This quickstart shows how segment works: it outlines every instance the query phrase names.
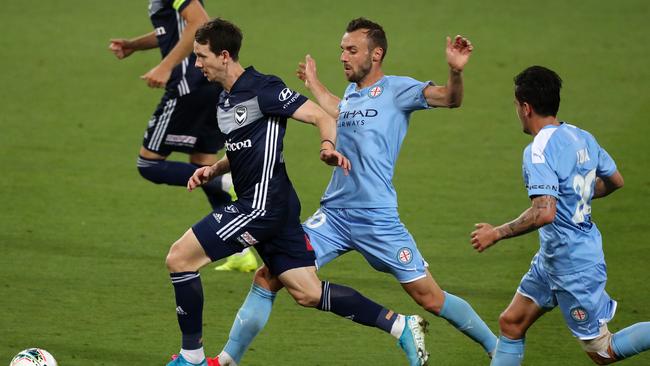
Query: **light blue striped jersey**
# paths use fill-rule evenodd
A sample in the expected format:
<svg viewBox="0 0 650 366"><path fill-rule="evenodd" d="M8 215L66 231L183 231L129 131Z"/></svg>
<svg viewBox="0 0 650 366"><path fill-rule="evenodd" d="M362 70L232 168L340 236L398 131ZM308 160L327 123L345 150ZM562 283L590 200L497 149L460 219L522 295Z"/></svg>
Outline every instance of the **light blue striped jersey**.
<svg viewBox="0 0 650 366"><path fill-rule="evenodd" d="M523 150L523 175L529 197L541 195L552 195L558 200L555 221L539 229L540 247L539 253L544 266L549 273L559 275L577 272L599 263L605 263L600 232L591 219L591 202L594 192L596 177L613 175L617 170L615 162L590 133L567 123L562 122L559 126L551 125L545 126L535 137L532 143Z"/></svg>
<svg viewBox="0 0 650 366"><path fill-rule="evenodd" d="M351 161L352 168L348 177L339 169L335 169L326 191L321 200L323 206L331 208L386 208L397 207L397 197L392 182L395 164L404 138L406 134L411 111L429 108L422 91L431 82L421 82L408 77L394 76L385 76L372 86L357 91L355 82L349 85L339 105L339 115L337 123L337 149Z"/></svg>

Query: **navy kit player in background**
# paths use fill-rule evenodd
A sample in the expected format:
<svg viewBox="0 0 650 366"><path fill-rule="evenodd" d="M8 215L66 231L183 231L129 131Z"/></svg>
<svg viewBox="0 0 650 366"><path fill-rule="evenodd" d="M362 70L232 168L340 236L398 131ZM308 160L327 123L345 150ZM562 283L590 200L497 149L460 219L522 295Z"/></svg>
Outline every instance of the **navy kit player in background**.
<svg viewBox="0 0 650 366"><path fill-rule="evenodd" d="M198 167L214 164L217 160L216 153L225 144L216 124L216 106L221 87L208 82L194 65L195 57L192 53L193 36L196 30L209 19L200 0L149 0L149 14L154 31L133 39L112 39L109 48L118 59L124 59L136 51L159 48L163 60L141 77L151 88L165 88L165 92L149 122L137 161L137 168L142 177L154 183L184 187L190 177ZM232 186L230 175L225 175L202 187L212 207L230 202L231 197L228 192ZM244 256L234 256L230 267L238 270L251 271L258 267L254 254L247 250ZM189 163L166 160L173 151L189 153Z"/></svg>
<svg viewBox="0 0 650 366"><path fill-rule="evenodd" d="M499 318L501 334L491 365L500 366L520 365L523 359L526 330L544 313L559 305L566 323L574 336L578 338L584 350L596 364L605 365L633 356L650 348L650 322L638 323L613 334L608 329L607 324L614 316L617 304L605 290L607 276L600 232L591 219L591 201L608 195L623 186L623 179L613 160L589 132L557 119L562 81L556 73L544 67L531 66L515 77L515 107L524 132L533 136L533 142L523 150L523 174L526 188L532 204L517 219L497 227L484 223L476 224L476 230L471 234L473 247L482 252L500 240L518 236L535 230L539 230L540 248L534 257L529 271L524 276L511 303Z"/></svg>
<svg viewBox="0 0 650 366"><path fill-rule="evenodd" d="M226 156L213 165L197 169L187 184L189 191L230 170L238 199L231 204L218 207L196 224L172 245L166 260L175 293L178 321L182 334L181 353L168 365L207 365L202 344L202 326L203 292L198 270L209 263L237 252L246 247L254 246L262 258L269 273L269 282L278 279L300 305L328 311L366 325L385 326L389 318L387 310L367 299L351 288L320 281L316 275L315 258L309 239L300 225L300 203L287 174L282 153L287 121L289 117L318 126L320 134L320 159L345 174L350 170L350 162L335 149L336 137L336 121L316 104L290 89L277 77L259 73L252 67L243 68L238 59L242 38L241 31L233 23L215 18L196 31L194 46L196 65L210 81L220 83L225 90L220 95L217 114L219 126L226 137Z"/></svg>
<svg viewBox="0 0 650 366"><path fill-rule="evenodd" d="M459 107L463 96L462 72L474 48L467 39L457 35L453 42L447 37L446 56L450 69L447 85L439 86L405 77L384 75L381 65L387 50L386 36L381 26L364 18L350 21L341 41L341 58L346 78L352 83L347 88L342 99L334 95L317 79L315 61L307 55L306 63L299 66L298 75L317 99L318 103L332 116L338 118L337 135L337 147L351 162L353 168L347 177L338 168L334 172L328 187L321 200L321 208L302 225L309 236L320 267L351 250L359 251L373 268L393 275L413 299L427 311L446 320L459 330L481 345L488 354L494 352L496 337L468 303L455 295L444 292L434 280L412 237L398 218L396 193L392 181L395 163L407 129L411 112L432 107ZM257 332L264 326L269 315L261 310L271 311L272 299L266 299L251 291L247 300L241 307L226 346L220 356L239 360ZM426 364L428 356L422 342L418 353L407 352L410 366ZM423 320L417 316L399 317L390 320L396 322L418 323ZM255 283L264 283L263 271L257 271ZM277 287L267 287L267 290L278 291ZM390 332L397 337L401 334ZM405 345L400 337L400 345Z"/></svg>

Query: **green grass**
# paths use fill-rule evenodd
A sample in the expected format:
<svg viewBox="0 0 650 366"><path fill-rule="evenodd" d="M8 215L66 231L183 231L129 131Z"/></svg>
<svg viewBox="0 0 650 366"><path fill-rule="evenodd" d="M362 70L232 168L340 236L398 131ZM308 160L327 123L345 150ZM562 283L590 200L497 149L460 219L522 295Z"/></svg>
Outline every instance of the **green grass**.
<svg viewBox="0 0 650 366"><path fill-rule="evenodd" d="M642 0L603 1L409 1L215 1L207 0L208 13L231 19L241 26L245 35L241 60L263 72L278 74L292 87L305 91L292 72L307 52L317 59L321 80L339 94L346 85L338 59L338 44L348 19L363 15L384 24L390 43L385 72L445 83L444 35L466 34L477 47L465 73L466 90L463 108L414 113L395 176L402 217L443 288L467 298L496 332L498 315L509 302L538 245L536 235L510 240L478 256L467 242L474 222L500 223L515 216L529 204L521 180L521 151L531 138L521 133L512 105L512 77L528 65L541 64L555 69L565 81L559 117L591 131L615 158L626 180L626 187L611 197L594 203L594 216L603 234L609 272L608 292L619 301L619 312L609 328L616 330L629 324L650 319L647 263L649 256L645 211L650 204L649 155L647 151L650 77L647 61L650 51L650 3ZM160 365L178 348L179 336L175 318L173 293L163 262L170 244L209 210L203 196L167 186L155 186L138 177L134 162L145 124L159 99L160 90L149 90L138 78L158 61L156 50L117 62L107 50L108 38L136 36L151 30L144 1L24 1L5 2L0 13L0 169L0 271L0 363L7 363L20 349L36 346L50 350L62 365ZM387 335L314 310L299 308L284 292L279 295L270 322L245 357L243 365L402 365L404 357ZM303 203L303 218L315 210L331 171L317 160L317 130L291 121L285 144L288 169ZM231 321L249 286L251 275L213 272L208 267L201 273L206 294L205 339L208 353L217 353L225 342ZM403 313L423 313L392 278L372 270L358 254L348 254L320 271L323 278L353 286L374 299ZM555 310L541 319L528 333L525 365L591 365ZM444 322L427 315L432 324L427 342L435 365L476 365L489 363L479 348ZM650 354L624 362L628 365L650 365Z"/></svg>

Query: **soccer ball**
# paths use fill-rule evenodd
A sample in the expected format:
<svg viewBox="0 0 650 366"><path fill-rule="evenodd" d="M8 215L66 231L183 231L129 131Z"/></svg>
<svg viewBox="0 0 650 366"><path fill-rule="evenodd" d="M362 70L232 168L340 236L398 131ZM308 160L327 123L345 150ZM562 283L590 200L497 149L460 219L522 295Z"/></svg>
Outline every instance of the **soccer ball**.
<svg viewBox="0 0 650 366"><path fill-rule="evenodd" d="M45 350L37 348L30 348L22 351L15 356L11 362L9 366L57 366L57 362L50 353Z"/></svg>

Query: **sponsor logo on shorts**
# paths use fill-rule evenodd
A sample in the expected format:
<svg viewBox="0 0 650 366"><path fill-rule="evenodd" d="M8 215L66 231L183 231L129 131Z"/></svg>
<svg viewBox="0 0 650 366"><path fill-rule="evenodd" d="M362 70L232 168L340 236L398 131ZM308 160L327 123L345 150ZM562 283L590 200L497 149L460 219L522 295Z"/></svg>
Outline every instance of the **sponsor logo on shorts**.
<svg viewBox="0 0 650 366"><path fill-rule="evenodd" d="M221 220L223 216L223 214L213 213L212 215L215 220L219 223L221 223Z"/></svg>
<svg viewBox="0 0 650 366"><path fill-rule="evenodd" d="M398 252L397 258L401 264L408 264L412 262L413 256L412 250L406 247L402 247Z"/></svg>
<svg viewBox="0 0 650 366"><path fill-rule="evenodd" d="M233 205L229 205L224 208L224 210L225 212L235 214L235 213L239 213L238 209Z"/></svg>
<svg viewBox="0 0 650 366"><path fill-rule="evenodd" d="M247 108L244 106L237 106L234 111L235 115L235 120L237 124L241 125L246 121L247 115Z"/></svg>
<svg viewBox="0 0 650 366"><path fill-rule="evenodd" d="M371 98L375 98L381 95L383 91L383 88L380 86L375 86L369 90L368 95Z"/></svg>
<svg viewBox="0 0 650 366"><path fill-rule="evenodd" d="M163 26L155 28L155 32L156 36L161 36L166 34L166 31L164 27Z"/></svg>
<svg viewBox="0 0 650 366"><path fill-rule="evenodd" d="M247 232L242 233L238 238L238 240L241 244L246 246L250 246L254 245L258 243L258 240L252 236L249 232L245 231Z"/></svg>
<svg viewBox="0 0 650 366"><path fill-rule="evenodd" d="M588 321L589 317L589 316L587 312L584 308L580 307L577 307L570 310L570 314L573 320L577 322L584 322Z"/></svg>
<svg viewBox="0 0 650 366"><path fill-rule="evenodd" d="M176 135L168 134L165 138L165 143L170 145L183 146L187 146L192 147L195 145L197 138L193 136L181 135Z"/></svg>

